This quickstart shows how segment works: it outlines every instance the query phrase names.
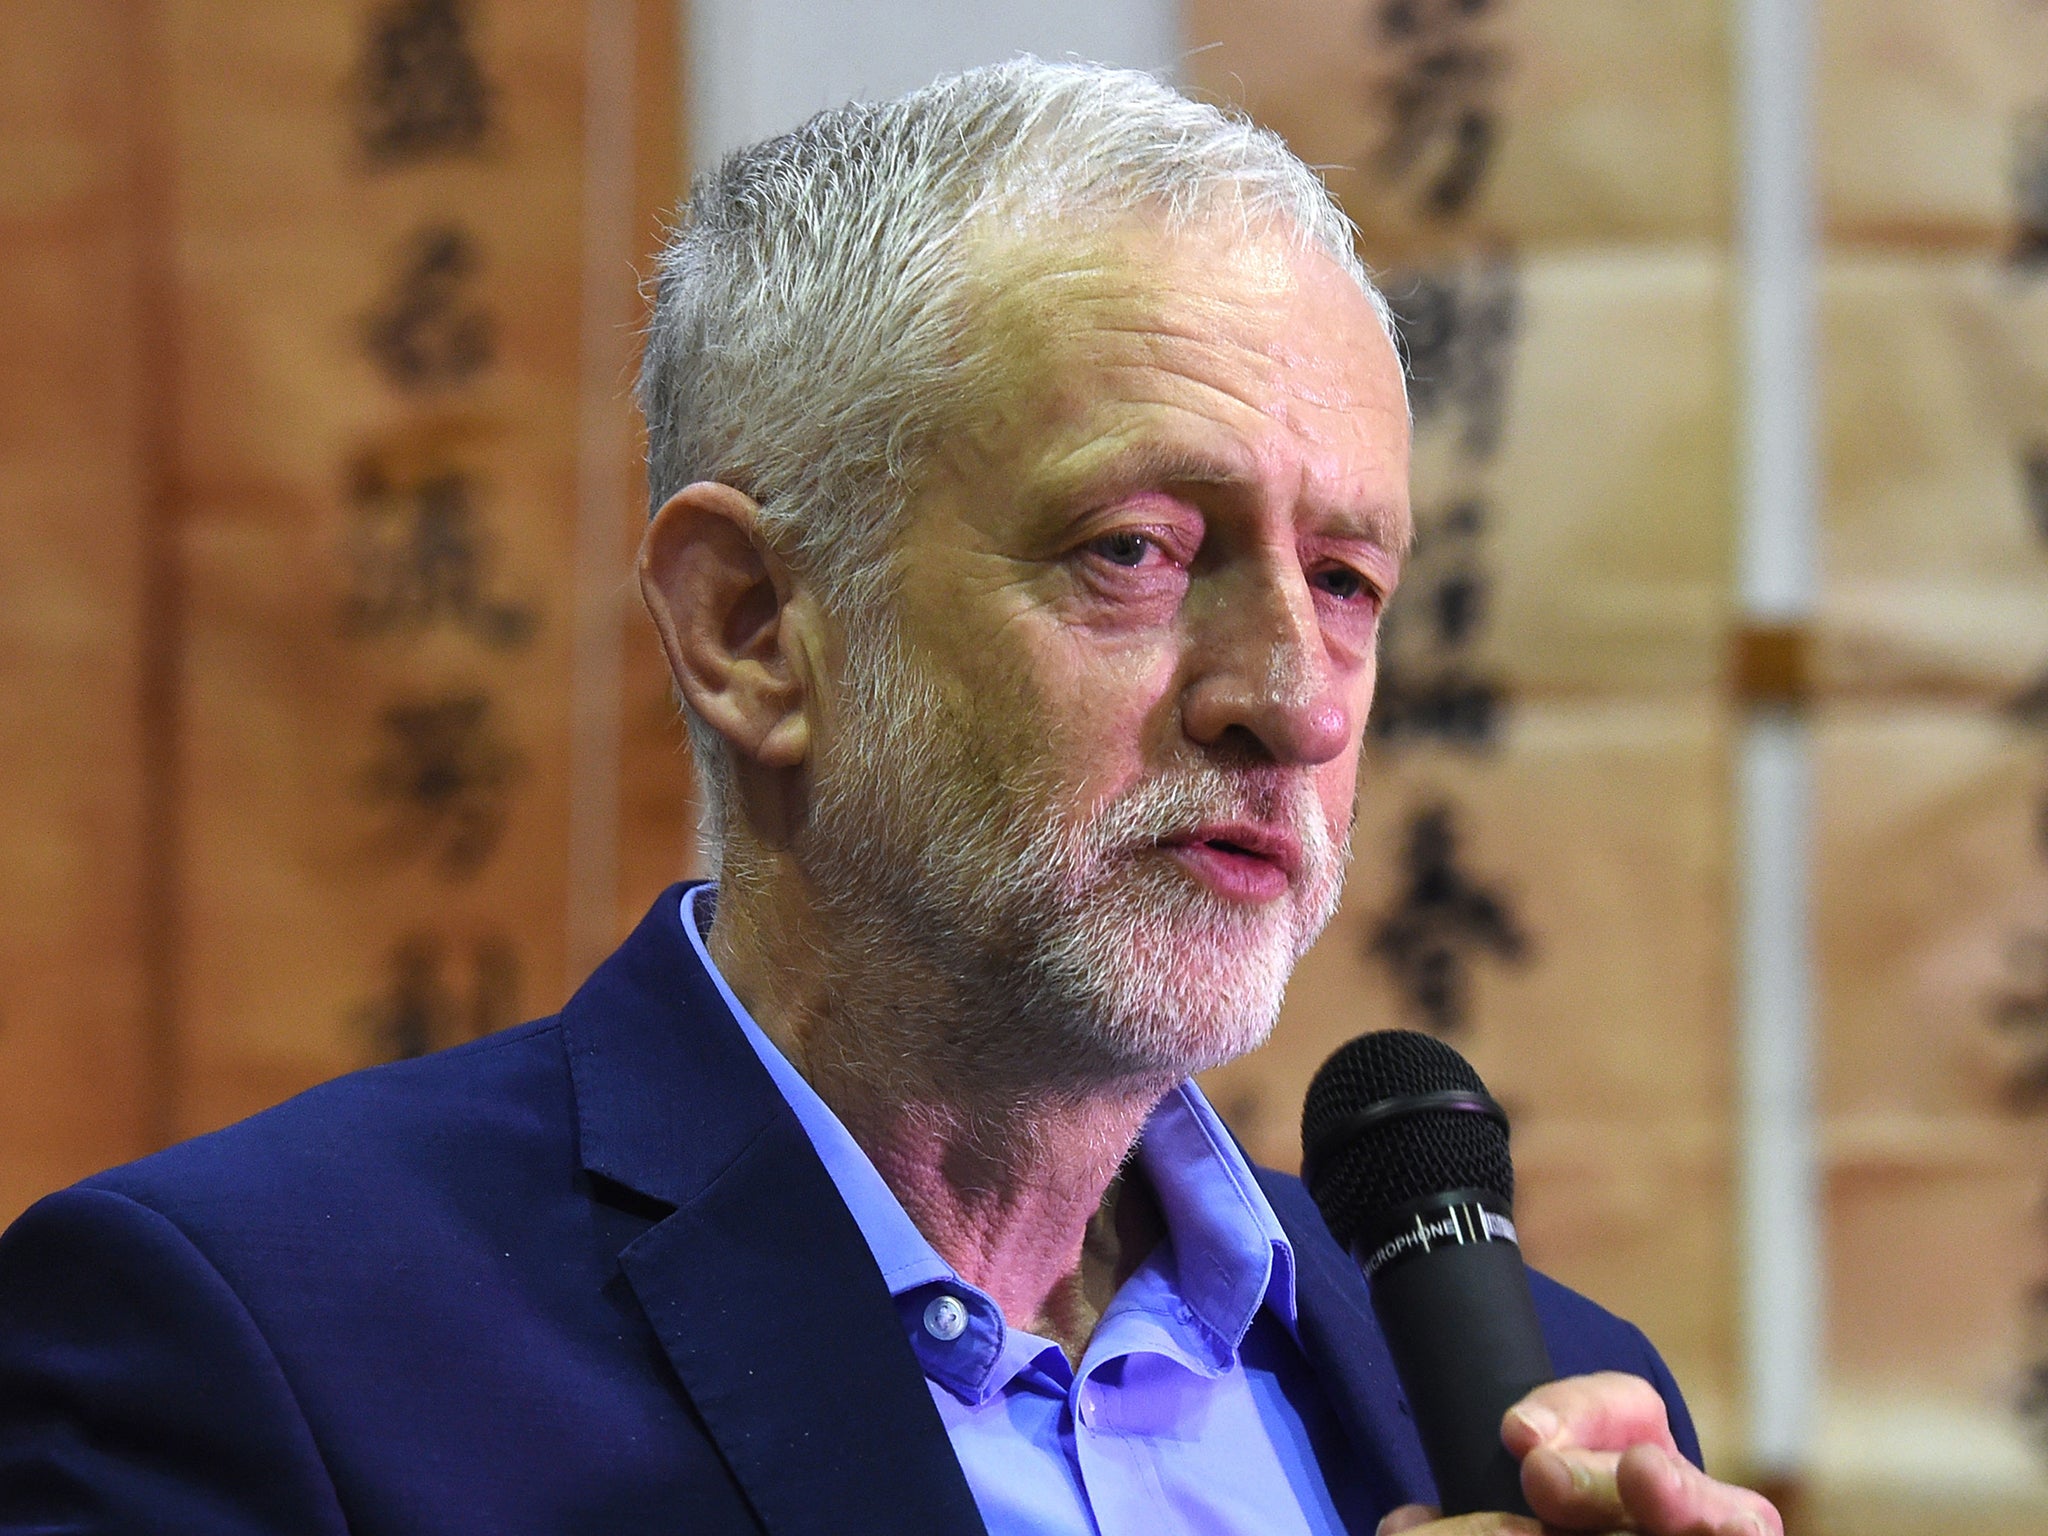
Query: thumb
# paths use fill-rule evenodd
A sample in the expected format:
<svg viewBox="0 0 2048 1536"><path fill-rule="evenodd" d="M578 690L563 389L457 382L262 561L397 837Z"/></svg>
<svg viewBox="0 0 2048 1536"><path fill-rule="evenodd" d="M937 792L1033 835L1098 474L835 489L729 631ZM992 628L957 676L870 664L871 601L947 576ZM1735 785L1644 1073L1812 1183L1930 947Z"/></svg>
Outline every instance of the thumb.
<svg viewBox="0 0 2048 1536"><path fill-rule="evenodd" d="M1438 1518L1438 1511L1432 1507L1416 1504L1398 1507L1385 1516L1376 1528L1375 1536L1395 1536L1426 1524Z"/></svg>
<svg viewBox="0 0 2048 1536"><path fill-rule="evenodd" d="M1376 1530L1376 1536L1399 1536L1399 1533L1428 1531L1434 1536L1542 1536L1542 1527L1535 1521L1524 1517L1501 1514L1469 1514L1445 1522L1436 1508L1412 1504L1397 1508L1383 1518Z"/></svg>

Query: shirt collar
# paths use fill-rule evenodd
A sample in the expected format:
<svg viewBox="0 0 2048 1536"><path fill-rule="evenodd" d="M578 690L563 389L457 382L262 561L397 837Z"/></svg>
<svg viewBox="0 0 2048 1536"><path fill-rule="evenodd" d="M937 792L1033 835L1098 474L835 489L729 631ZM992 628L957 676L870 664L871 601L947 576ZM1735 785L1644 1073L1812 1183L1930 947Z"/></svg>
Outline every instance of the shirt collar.
<svg viewBox="0 0 2048 1536"><path fill-rule="evenodd" d="M1208 1332L1234 1354L1262 1304L1271 1308L1292 1333L1297 1321L1294 1257L1290 1243L1237 1144L1198 1087L1189 1080L1168 1093L1149 1118L1140 1138L1138 1161L1159 1203L1172 1247L1180 1297ZM870 1247L892 1296L899 1298L939 1282L971 1292L917 1228L857 1142L739 1002L708 953L698 919L707 929L717 896L714 885L696 885L682 895L683 928L698 960L803 1128Z"/></svg>
<svg viewBox="0 0 2048 1536"><path fill-rule="evenodd" d="M707 929L716 899L716 886L697 884L682 894L683 926L697 958L796 1117L866 1239L892 1295L940 1279L954 1278L953 1270L921 1234L867 1156L840 1121L740 1003L708 953L698 919Z"/></svg>
<svg viewBox="0 0 2048 1536"><path fill-rule="evenodd" d="M1233 1137L1196 1084L1188 1080L1167 1094L1148 1119L1138 1146L1138 1163L1155 1193L1173 1246L1179 1293L1205 1327L1236 1351L1261 1306L1269 1306L1293 1332L1297 1319L1294 1262L1291 1244Z"/></svg>

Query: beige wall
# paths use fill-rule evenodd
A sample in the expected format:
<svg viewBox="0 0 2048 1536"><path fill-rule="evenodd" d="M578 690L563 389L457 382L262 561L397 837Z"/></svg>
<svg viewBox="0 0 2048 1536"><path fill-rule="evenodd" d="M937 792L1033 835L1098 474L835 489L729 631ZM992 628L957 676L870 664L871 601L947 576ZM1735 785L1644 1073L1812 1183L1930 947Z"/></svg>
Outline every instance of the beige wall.
<svg viewBox="0 0 2048 1536"><path fill-rule="evenodd" d="M9 997L0 1020L0 1217L94 1169L244 1115L335 1073L555 1008L591 956L570 954L573 773L606 772L621 810L592 866L610 875L595 927L607 942L687 860L687 767L659 662L624 575L643 509L630 400L635 284L678 187L676 16L655 0L600 0L572 9L526 0L460 9L466 32L436 35L434 4L353 0L252 11L228 0L15 7L6 20L0 275L10 317L0 464L9 510L1 645ZM577 668L616 691L616 724L571 706Z"/></svg>

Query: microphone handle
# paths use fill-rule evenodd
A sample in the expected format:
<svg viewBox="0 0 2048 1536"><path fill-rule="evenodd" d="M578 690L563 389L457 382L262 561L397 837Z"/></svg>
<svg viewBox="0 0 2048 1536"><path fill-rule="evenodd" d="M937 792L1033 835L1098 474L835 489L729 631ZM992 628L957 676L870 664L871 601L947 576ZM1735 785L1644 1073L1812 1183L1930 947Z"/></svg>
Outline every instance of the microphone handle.
<svg viewBox="0 0 2048 1536"><path fill-rule="evenodd" d="M1440 1246L1384 1265L1371 1279L1372 1301L1411 1407L1446 1517L1480 1511L1532 1515L1521 1490L1519 1462L1501 1443L1500 1429L1504 1413L1532 1389L1556 1377L1540 1327L1519 1247L1512 1239Z"/></svg>

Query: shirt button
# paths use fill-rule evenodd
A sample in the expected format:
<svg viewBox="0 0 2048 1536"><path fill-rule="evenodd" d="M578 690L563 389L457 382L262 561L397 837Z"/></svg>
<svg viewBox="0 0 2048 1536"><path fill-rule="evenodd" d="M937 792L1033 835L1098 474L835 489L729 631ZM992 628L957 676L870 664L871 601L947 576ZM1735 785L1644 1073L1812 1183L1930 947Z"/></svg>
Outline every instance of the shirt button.
<svg viewBox="0 0 2048 1536"><path fill-rule="evenodd" d="M1079 1407L1079 1417L1083 1426L1091 1429L1095 1426L1099 1413L1100 1395L1092 1385L1082 1391Z"/></svg>
<svg viewBox="0 0 2048 1536"><path fill-rule="evenodd" d="M923 1325L929 1335L942 1342L950 1342L959 1338L966 1329L968 1320L966 1308L959 1299L949 1294L941 1294L931 1299L924 1311Z"/></svg>

